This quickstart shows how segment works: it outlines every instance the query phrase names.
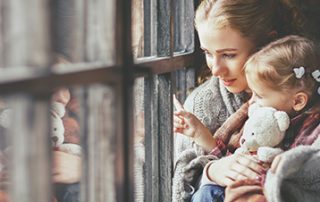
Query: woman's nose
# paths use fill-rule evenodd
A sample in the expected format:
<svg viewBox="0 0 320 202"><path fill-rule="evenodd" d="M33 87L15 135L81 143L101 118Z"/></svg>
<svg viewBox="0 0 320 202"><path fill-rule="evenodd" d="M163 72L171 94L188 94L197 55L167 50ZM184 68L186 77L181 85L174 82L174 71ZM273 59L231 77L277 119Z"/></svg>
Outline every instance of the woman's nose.
<svg viewBox="0 0 320 202"><path fill-rule="evenodd" d="M220 76L224 75L226 71L226 68L222 61L218 60L214 60L211 64L210 68L213 76L217 77Z"/></svg>

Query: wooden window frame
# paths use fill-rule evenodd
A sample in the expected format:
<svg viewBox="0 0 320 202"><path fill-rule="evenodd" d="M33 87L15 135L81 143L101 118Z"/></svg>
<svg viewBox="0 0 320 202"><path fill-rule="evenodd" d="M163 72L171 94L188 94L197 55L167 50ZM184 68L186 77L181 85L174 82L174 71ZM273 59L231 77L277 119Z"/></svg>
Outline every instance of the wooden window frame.
<svg viewBox="0 0 320 202"><path fill-rule="evenodd" d="M145 40L149 40L152 46L144 49L147 56L156 53L156 58L143 58L134 64L131 47L131 1L115 0L117 22L115 32L115 38L116 56L115 65L99 65L91 63L75 64L80 70L71 70L41 71L35 70L23 75L16 75L11 73L9 68L3 70L0 76L0 91L1 95L21 93L36 95L47 95L55 89L64 86L85 85L93 83L98 83L112 85L117 89L116 97L119 102L118 109L121 122L117 124L116 132L118 136L116 140L117 149L116 154L117 158L115 174L116 201L122 202L133 201L134 197L133 191L134 185L132 173L133 167L133 143L132 126L133 122L132 109L132 83L136 77L146 77L145 86L145 111L150 113L145 114L146 138L146 150L152 152L146 152L146 158L145 201L171 201L173 164L172 159L173 146L172 127L172 115L173 108L172 103L173 82L174 78L171 72L185 68L195 66L195 60L198 56L198 52L192 52L188 48L183 51L188 53L174 54L174 23L175 13L174 0L144 0L145 6L155 10L153 17L145 15L145 19L156 19L159 23L157 27L151 26L152 21L145 21L145 26L150 26L145 32ZM151 37L157 34L157 42ZM184 31L193 31L192 27ZM50 51L46 57L50 58ZM41 201L34 198L34 202ZM37 0L32 2L40 4ZM194 1L189 3L193 5Z"/></svg>

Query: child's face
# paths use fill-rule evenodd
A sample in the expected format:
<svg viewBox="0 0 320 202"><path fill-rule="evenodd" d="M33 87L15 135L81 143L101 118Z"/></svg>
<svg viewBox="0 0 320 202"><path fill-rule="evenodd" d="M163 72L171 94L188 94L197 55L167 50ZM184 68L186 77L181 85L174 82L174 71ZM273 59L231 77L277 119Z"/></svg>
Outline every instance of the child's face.
<svg viewBox="0 0 320 202"><path fill-rule="evenodd" d="M294 97L295 93L294 90L286 92L285 93L279 90L275 90L259 82L253 81L249 78L247 78L248 85L252 92L252 99L257 103L262 106L272 107L278 110L284 111L288 113L288 114L292 114L293 110L294 102Z"/></svg>
<svg viewBox="0 0 320 202"><path fill-rule="evenodd" d="M247 38L245 38L235 29L228 27L218 29L213 26L209 24L211 22L204 22L198 25L198 31L201 47L206 55L207 66L211 69L212 75L218 77L223 83L228 90L233 93L238 93L243 91L247 89L247 83L243 69L244 64L248 58L251 54L255 47L253 43Z"/></svg>

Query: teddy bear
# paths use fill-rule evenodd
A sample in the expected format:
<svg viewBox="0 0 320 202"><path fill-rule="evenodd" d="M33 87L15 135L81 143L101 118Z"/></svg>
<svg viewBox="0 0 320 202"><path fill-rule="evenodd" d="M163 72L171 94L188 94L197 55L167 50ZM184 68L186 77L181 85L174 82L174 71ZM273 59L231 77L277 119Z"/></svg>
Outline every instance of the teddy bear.
<svg viewBox="0 0 320 202"><path fill-rule="evenodd" d="M248 110L248 120L244 123L243 134L240 140L240 148L236 149L236 153L257 154L258 159L262 161L262 162L271 163L275 156L283 152L282 149L275 147L279 145L284 138L286 130L288 129L290 123L290 119L286 112L277 110L271 107L262 107L255 103L253 103Z"/></svg>
<svg viewBox="0 0 320 202"><path fill-rule="evenodd" d="M50 131L51 139L51 143L53 147L57 147L61 145L62 144L64 140L64 136L65 130L63 123L62 118L65 114L65 107L62 103L54 101L51 104L50 109L51 127Z"/></svg>
<svg viewBox="0 0 320 202"><path fill-rule="evenodd" d="M76 120L70 117L65 117L66 111L66 107L70 99L70 92L66 89L58 89L53 96L50 109L51 117L51 142L53 147L57 150L61 151L80 156L81 155L80 136L80 128Z"/></svg>

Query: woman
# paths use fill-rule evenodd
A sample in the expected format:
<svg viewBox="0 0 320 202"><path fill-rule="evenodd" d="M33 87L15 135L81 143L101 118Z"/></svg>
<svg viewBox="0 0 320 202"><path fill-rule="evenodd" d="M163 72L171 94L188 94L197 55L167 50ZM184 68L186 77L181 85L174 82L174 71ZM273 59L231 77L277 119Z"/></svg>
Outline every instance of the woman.
<svg viewBox="0 0 320 202"><path fill-rule="evenodd" d="M189 200L192 195L197 188L199 179L204 165L210 160L217 159L214 155L208 155L217 144L211 135L220 127L225 120L245 103L251 96L243 70L243 66L250 55L258 50L267 43L285 35L298 32L300 23L298 19L289 16L297 16L290 7L279 0L250 0L246 1L240 0L204 0L197 9L195 19L195 23L198 33L201 47L205 54L208 66L211 70L212 78L195 89L185 102L184 107L190 114L175 114L175 132L182 133L186 136L176 134L175 147L175 170L173 182L173 201L180 201ZM243 155L232 155L217 161L214 165L219 170L219 174L214 181L223 186L230 185L235 181L232 176L240 175L252 179L256 179L265 171L261 165L256 162L254 158ZM200 136L193 137L194 132L184 128L184 123L180 116L186 117L193 114L209 129L209 133L204 133ZM228 141L237 143L237 135L234 140ZM240 173L233 170L233 167L237 167Z"/></svg>

